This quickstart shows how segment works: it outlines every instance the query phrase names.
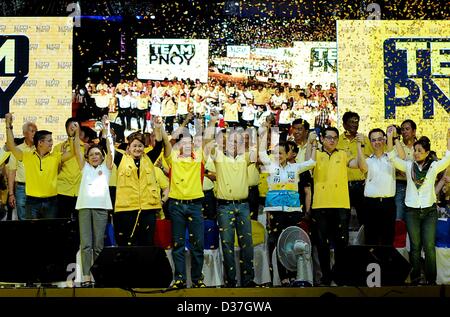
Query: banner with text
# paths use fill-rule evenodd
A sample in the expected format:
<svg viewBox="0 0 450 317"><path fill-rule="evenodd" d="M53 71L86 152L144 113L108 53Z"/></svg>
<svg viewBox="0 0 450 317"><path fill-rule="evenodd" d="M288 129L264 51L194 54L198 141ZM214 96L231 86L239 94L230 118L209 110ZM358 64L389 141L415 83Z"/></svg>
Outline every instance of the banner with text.
<svg viewBox="0 0 450 317"><path fill-rule="evenodd" d="M425 135L431 139L432 145L440 157L446 148L446 140L447 130L450 124L450 21L337 21L339 62L338 69L338 102L340 115L350 110L359 113L362 122L361 129L365 134L371 129L377 127L384 129L391 124L400 124L406 119L412 119L417 123L417 137Z"/></svg>
<svg viewBox="0 0 450 317"><path fill-rule="evenodd" d="M242 45L239 46L235 45L228 45L227 48L227 57L238 58L249 58L250 56L250 46Z"/></svg>
<svg viewBox="0 0 450 317"><path fill-rule="evenodd" d="M199 40L193 39L137 39L137 75L139 79L146 79L163 80L165 77L171 79L176 77L180 80L189 78L193 80L198 79L203 82L207 82L208 74L208 39L203 39Z"/></svg>
<svg viewBox="0 0 450 317"><path fill-rule="evenodd" d="M22 137L22 124L28 121L36 122L38 129L53 131L55 142L66 138L64 122L71 116L72 102L72 39L73 17L16 17L12 18L0 17L0 117L4 118L5 113L10 112L14 113L14 132L17 137ZM0 142L4 142L6 138L3 127L0 132Z"/></svg>
<svg viewBox="0 0 450 317"><path fill-rule="evenodd" d="M294 63L292 75L293 75L292 82L296 85L300 85L300 87L306 87L308 83L321 84L324 89L327 89L331 83L337 83L337 49L336 42L294 42L294 54L293 59Z"/></svg>

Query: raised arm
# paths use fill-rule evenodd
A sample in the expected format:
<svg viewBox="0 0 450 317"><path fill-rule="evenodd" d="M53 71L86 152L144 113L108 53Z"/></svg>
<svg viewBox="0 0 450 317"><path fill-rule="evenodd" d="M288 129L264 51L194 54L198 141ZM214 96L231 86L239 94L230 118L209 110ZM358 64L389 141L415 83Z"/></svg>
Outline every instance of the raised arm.
<svg viewBox="0 0 450 317"><path fill-rule="evenodd" d="M165 130L163 122L161 117L157 117L159 118L155 118L153 125L154 125L155 131L155 137L156 135L156 131L160 132L163 143L163 147L164 155L166 158L170 156L172 150L172 146L170 142L166 131Z"/></svg>
<svg viewBox="0 0 450 317"><path fill-rule="evenodd" d="M212 109L210 113L210 118L209 122L208 127L205 128L203 139L203 149L205 160L210 156L214 158L216 154L216 149L214 141L216 128L215 126L218 119L218 114L217 110L213 109Z"/></svg>
<svg viewBox="0 0 450 317"><path fill-rule="evenodd" d="M15 157L18 161L22 161L23 157L23 152L17 147L16 146L14 142L14 138L13 131L12 132L13 126L12 127L13 120L12 115L11 113L7 113L6 115L5 113L6 134L6 144L8 149Z"/></svg>
<svg viewBox="0 0 450 317"><path fill-rule="evenodd" d="M83 154L80 148L80 137L79 139L80 128L77 122L73 124L76 126L75 132L73 145L74 149L74 153L80 170L82 170L84 166L85 162L85 160L83 156Z"/></svg>
<svg viewBox="0 0 450 317"><path fill-rule="evenodd" d="M394 143L395 145L395 149L399 158L403 160L407 159L406 158L406 154L403 148L400 143L395 126L389 126L387 130L387 152L391 152L394 147Z"/></svg>
<svg viewBox="0 0 450 317"><path fill-rule="evenodd" d="M270 130L269 125L265 123L258 130L259 134L258 143L259 145L258 150L258 154L259 160L266 168L271 165L271 161L267 153L268 148L267 141L268 134Z"/></svg>
<svg viewBox="0 0 450 317"><path fill-rule="evenodd" d="M316 154L318 146L317 139L318 139L317 134L313 131L309 133L308 138L305 157L305 160L307 160L311 159L315 161L316 159Z"/></svg>
<svg viewBox="0 0 450 317"><path fill-rule="evenodd" d="M113 140L110 129L110 122L106 115L102 118L103 126L103 135L106 135L106 144L107 152L105 160L106 164L106 167L110 170L112 170L113 166L114 148Z"/></svg>
<svg viewBox="0 0 450 317"><path fill-rule="evenodd" d="M357 136L357 167L362 171L360 172L366 173L368 170L368 168L365 156L363 153L362 148L362 146L361 146L364 141L364 135L360 133L358 133Z"/></svg>

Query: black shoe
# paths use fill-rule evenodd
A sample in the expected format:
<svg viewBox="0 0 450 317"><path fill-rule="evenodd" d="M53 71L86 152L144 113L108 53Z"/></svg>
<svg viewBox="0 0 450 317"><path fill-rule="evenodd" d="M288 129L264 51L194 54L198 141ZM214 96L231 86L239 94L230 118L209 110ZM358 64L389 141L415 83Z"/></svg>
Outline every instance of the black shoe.
<svg viewBox="0 0 450 317"><path fill-rule="evenodd" d="M235 282L237 281L233 281L231 282L225 282L225 283L224 287L227 288L236 288L237 283Z"/></svg>
<svg viewBox="0 0 450 317"><path fill-rule="evenodd" d="M259 285L253 281L250 281L246 283L241 287L247 288L251 288L260 287L260 285Z"/></svg>
<svg viewBox="0 0 450 317"><path fill-rule="evenodd" d="M206 286L204 282L202 281L204 280L198 280L197 282L193 282L192 287L193 288L206 288Z"/></svg>
<svg viewBox="0 0 450 317"><path fill-rule="evenodd" d="M186 282L185 282L181 280L176 280L171 284L173 285L170 285L168 289L171 290L181 289L185 289L187 286L186 287Z"/></svg>

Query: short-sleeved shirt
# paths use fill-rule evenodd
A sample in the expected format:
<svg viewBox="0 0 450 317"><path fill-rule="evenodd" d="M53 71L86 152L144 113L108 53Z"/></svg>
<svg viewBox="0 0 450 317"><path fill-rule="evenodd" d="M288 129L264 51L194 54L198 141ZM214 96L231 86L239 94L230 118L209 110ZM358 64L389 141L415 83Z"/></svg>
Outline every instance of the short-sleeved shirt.
<svg viewBox="0 0 450 317"><path fill-rule="evenodd" d="M36 150L31 152L23 152L23 157L22 161L24 165L26 178L26 195L35 197L44 198L55 196L57 195L57 181L58 169L62 156L61 152L52 152L47 154L43 157L40 157Z"/></svg>

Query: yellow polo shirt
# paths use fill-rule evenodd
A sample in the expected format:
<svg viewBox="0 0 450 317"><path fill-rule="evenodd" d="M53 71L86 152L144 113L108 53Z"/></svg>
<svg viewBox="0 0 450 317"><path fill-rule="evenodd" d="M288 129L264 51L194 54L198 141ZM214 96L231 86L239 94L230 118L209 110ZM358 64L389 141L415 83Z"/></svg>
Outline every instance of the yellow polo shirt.
<svg viewBox="0 0 450 317"><path fill-rule="evenodd" d="M234 158L227 156L221 151L216 151L216 156L214 159L216 169L217 181L217 198L225 200L239 200L248 198L248 175L247 171L248 161L248 155L238 155Z"/></svg>
<svg viewBox="0 0 450 317"><path fill-rule="evenodd" d="M190 200L204 197L202 186L203 168L203 152L201 148L194 151L194 157L182 157L179 150L172 150L170 157L166 159L170 167L170 185L169 198L181 200Z"/></svg>
<svg viewBox="0 0 450 317"><path fill-rule="evenodd" d="M35 150L31 152L23 152L23 159L22 161L24 165L26 178L26 195L35 197L44 198L55 196L58 194L57 189L57 181L58 169L62 156L61 152L52 152L41 158Z"/></svg>
<svg viewBox="0 0 450 317"><path fill-rule="evenodd" d="M81 173L75 154L73 157L63 163L60 171L57 178L57 188L58 194L73 197L78 196L79 188L81 181ZM66 141L57 145L53 151L63 153L66 152L70 152L72 150L68 141ZM80 141L80 148L84 156L84 143Z"/></svg>
<svg viewBox="0 0 450 317"><path fill-rule="evenodd" d="M259 185L260 177L259 171L257 167L256 168L256 163L253 163L249 165L248 166L247 170L248 174L248 185L251 186L255 186Z"/></svg>
<svg viewBox="0 0 450 317"><path fill-rule="evenodd" d="M317 151L316 156L316 165L314 171L314 192L312 208L314 209L323 208L350 208L347 173L347 169L348 157L345 151L337 150L330 155L326 152L322 151Z"/></svg>
<svg viewBox="0 0 450 317"><path fill-rule="evenodd" d="M357 140L356 138L349 140L345 134L346 133L342 133L339 137L339 141L336 149L342 150L346 152L349 159L350 160L357 157ZM354 181L365 180L365 174L358 169L347 168L348 181ZM368 158L373 152L372 147L369 140L367 136L364 136L364 143L363 154Z"/></svg>

